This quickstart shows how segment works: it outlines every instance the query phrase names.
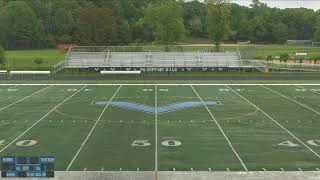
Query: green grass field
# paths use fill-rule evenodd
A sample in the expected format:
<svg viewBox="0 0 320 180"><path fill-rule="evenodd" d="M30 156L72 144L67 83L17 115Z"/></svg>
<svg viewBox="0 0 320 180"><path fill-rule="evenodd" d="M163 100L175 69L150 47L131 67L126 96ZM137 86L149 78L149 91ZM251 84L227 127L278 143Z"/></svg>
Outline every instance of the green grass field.
<svg viewBox="0 0 320 180"><path fill-rule="evenodd" d="M226 84L204 84L200 85L176 84L116 84L112 85L82 84L46 85L48 84L29 85L1 84L0 89L0 156L54 156L56 160L56 170L63 171L158 171L264 171L315 171L320 169L320 136L319 132L320 120L320 85L292 85Z"/></svg>
<svg viewBox="0 0 320 180"><path fill-rule="evenodd" d="M239 48L242 54L245 56L248 50L250 51L249 55L250 56L246 58L253 58L262 57L264 60L266 56L270 55L275 56L279 56L282 54L287 53L291 55L292 56L296 53L306 53L308 54L307 59L309 59L315 56L320 56L320 47L305 46L299 45L250 45L250 49L246 46L240 46Z"/></svg>
<svg viewBox="0 0 320 180"><path fill-rule="evenodd" d="M5 68L10 69L30 70L35 69L50 69L56 64L61 61L65 58L65 52L61 50L51 49L45 49L43 50L22 50L10 51L6 51L6 63L4 66ZM39 65L34 62L35 58L39 58L43 59L43 63Z"/></svg>

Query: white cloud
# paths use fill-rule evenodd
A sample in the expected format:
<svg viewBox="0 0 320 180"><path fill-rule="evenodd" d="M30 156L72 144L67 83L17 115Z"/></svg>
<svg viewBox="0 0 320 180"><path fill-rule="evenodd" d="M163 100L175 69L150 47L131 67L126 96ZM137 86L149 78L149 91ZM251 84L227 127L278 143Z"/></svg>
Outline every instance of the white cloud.
<svg viewBox="0 0 320 180"><path fill-rule="evenodd" d="M301 7L308 8L316 10L320 9L320 0L260 0L260 2L267 3L269 7L273 7L284 8L299 8ZM231 1L241 5L249 6L250 5L252 1L250 0L231 0Z"/></svg>

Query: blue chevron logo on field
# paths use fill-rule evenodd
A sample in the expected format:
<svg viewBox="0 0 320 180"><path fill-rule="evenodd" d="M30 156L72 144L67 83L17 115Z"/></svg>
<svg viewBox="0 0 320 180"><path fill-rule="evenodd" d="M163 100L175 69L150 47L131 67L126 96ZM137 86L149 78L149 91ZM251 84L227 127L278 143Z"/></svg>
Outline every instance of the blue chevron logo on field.
<svg viewBox="0 0 320 180"><path fill-rule="evenodd" d="M205 101L204 103L200 101L188 101L184 102L181 102L164 105L159 106L157 107L157 111L160 115L160 113L165 113L182 110L186 109L190 109L195 107L204 106L204 104L207 106L212 106L221 104L219 103L221 102L209 101ZM124 101L115 101L110 103L109 105L116 107L124 108L137 111L149 113L155 113L155 108L156 107L143 104L130 102ZM103 105L103 106L107 105L109 101L98 101L94 104L99 105Z"/></svg>

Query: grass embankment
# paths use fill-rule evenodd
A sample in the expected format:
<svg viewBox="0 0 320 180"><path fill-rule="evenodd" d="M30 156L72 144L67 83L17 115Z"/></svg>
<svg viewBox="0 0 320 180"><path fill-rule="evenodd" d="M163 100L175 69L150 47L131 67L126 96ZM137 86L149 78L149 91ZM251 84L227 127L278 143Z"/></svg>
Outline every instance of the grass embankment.
<svg viewBox="0 0 320 180"><path fill-rule="evenodd" d="M6 62L3 68L5 68L9 70L15 69L16 70L46 70L51 69L52 66L59 62L63 60L65 56L65 51L53 49L47 49L43 50L22 50L10 51L6 51ZM42 59L42 63L40 64L35 63L35 60L39 58Z"/></svg>

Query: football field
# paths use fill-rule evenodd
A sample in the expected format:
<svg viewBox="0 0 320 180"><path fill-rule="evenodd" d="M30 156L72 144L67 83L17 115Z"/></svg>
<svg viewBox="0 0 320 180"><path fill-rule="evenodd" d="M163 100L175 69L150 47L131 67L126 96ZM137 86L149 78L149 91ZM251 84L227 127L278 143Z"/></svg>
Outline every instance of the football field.
<svg viewBox="0 0 320 180"><path fill-rule="evenodd" d="M320 171L320 84L314 84L51 84L23 85L9 84L0 86L0 156L51 156L56 158L55 169L59 171L217 171Z"/></svg>

